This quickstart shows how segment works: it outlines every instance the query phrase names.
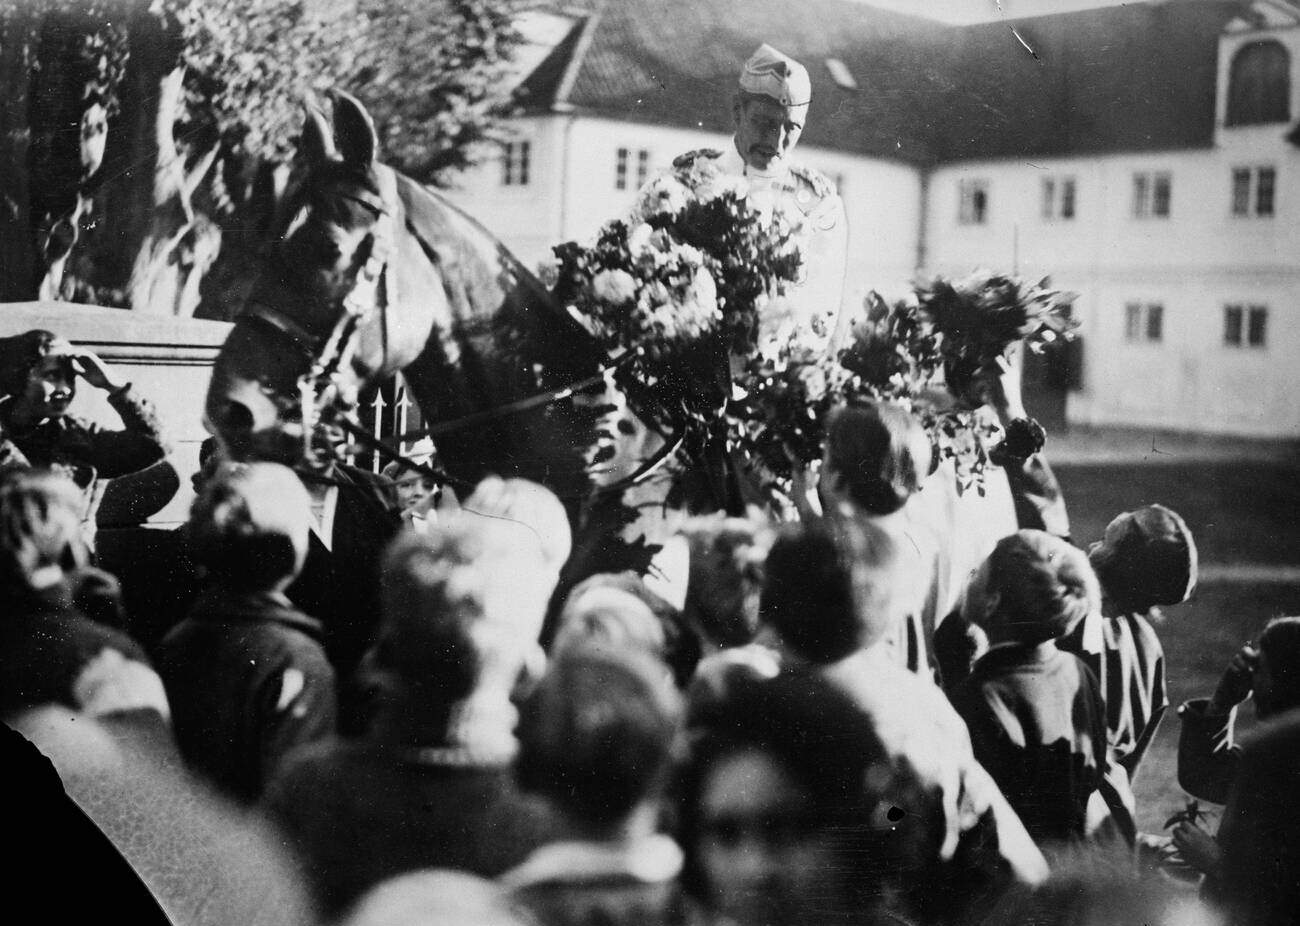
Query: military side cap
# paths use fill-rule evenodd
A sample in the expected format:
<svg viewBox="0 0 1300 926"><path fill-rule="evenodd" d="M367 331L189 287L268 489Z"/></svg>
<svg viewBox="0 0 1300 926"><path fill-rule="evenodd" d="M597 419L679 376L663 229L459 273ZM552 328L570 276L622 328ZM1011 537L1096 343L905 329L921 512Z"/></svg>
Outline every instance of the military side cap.
<svg viewBox="0 0 1300 926"><path fill-rule="evenodd" d="M800 63L765 43L760 45L746 62L739 79L740 88L749 93L767 96L786 106L796 106L807 105L811 99L811 84L808 72Z"/></svg>

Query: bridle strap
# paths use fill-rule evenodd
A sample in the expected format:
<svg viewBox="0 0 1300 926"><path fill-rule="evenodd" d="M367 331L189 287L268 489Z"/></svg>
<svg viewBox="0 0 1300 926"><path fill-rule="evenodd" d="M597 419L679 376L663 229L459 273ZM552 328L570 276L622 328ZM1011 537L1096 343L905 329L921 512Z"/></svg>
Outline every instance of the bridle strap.
<svg viewBox="0 0 1300 926"><path fill-rule="evenodd" d="M441 481L455 481L468 486L468 481L453 478L444 471L434 469L425 463L418 463L369 433L347 417L339 417L338 424L358 444L409 471L414 471ZM641 463L634 472L609 485L596 486L580 497L587 498L619 492L645 481L664 465L677 453L684 441L684 433L678 432L669 439L653 454Z"/></svg>
<svg viewBox="0 0 1300 926"><path fill-rule="evenodd" d="M274 329L295 344L309 361L314 360L321 338L311 332L307 328L283 311L263 302L257 301L247 303L237 315L237 319L247 318L261 323Z"/></svg>
<svg viewBox="0 0 1300 926"><path fill-rule="evenodd" d="M442 422L423 428L411 430L385 439L390 444L410 443L424 437L435 437L533 409L566 399L599 384L631 360L635 354L625 349L612 358L612 362L590 377L489 409L472 413L450 421Z"/></svg>

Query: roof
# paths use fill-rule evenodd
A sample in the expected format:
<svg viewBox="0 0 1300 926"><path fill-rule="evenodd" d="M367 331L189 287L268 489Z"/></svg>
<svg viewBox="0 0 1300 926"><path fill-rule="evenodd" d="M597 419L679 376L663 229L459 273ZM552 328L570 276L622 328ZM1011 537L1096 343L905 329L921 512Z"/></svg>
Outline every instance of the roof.
<svg viewBox="0 0 1300 926"><path fill-rule="evenodd" d="M727 132L731 130L730 101L741 64L765 40L806 65L813 81L813 104L802 143L923 165L965 159L1208 147L1213 144L1218 40L1226 25L1249 9L1251 0L1185 0L1119 6L957 27L844 0L638 0L600 0L569 8L575 25L525 82L529 111L564 109L620 120ZM838 82L826 60L839 59L858 87Z"/></svg>
<svg viewBox="0 0 1300 926"><path fill-rule="evenodd" d="M934 152L940 160L1207 148L1214 144L1218 41L1225 25L1250 5L1242 0L1186 0L1175 2L1135 4L964 27L955 38L950 87L946 90L948 125L934 135Z"/></svg>

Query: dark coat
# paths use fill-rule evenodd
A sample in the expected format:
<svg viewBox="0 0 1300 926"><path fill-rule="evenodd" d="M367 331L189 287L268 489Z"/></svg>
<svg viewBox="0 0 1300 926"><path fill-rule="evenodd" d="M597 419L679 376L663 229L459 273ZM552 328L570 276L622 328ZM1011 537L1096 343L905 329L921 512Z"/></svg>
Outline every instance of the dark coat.
<svg viewBox="0 0 1300 926"><path fill-rule="evenodd" d="M1178 785L1191 796L1219 804L1227 803L1228 793L1237 774L1237 766L1241 759L1241 746L1235 735L1237 708L1233 709L1226 714L1213 714L1209 712L1209 698L1195 698L1178 708L1178 719L1183 722L1178 734Z"/></svg>
<svg viewBox="0 0 1300 926"><path fill-rule="evenodd" d="M337 714L334 675L320 642L320 623L292 607L283 595L268 592L237 595L211 587L201 595L187 617L164 638L157 651L157 665L168 692L177 742L186 761L229 795L241 801L254 801L289 750L334 734Z"/></svg>
<svg viewBox="0 0 1300 926"><path fill-rule="evenodd" d="M1226 903L1233 926L1291 926L1300 922L1300 710L1291 710L1271 719L1246 738L1216 838L1224 853L1223 883L1216 885L1219 897Z"/></svg>
<svg viewBox="0 0 1300 926"><path fill-rule="evenodd" d="M164 458L167 448L161 426L152 405L128 385L108 394L108 402L120 416L124 425L124 430L109 430L70 415L49 419L29 430L16 430L10 421L11 402L0 403L0 422L6 435L33 466L63 468L69 471L80 486L85 489L95 478L114 478L142 470Z"/></svg>
<svg viewBox="0 0 1300 926"><path fill-rule="evenodd" d="M954 705L968 725L976 758L991 775L1036 841L1070 841L1086 836L1088 803L1092 793L1100 788L1107 765L1107 738L1104 706L1095 677L1082 661L1048 643L1037 647L1011 646L995 647L978 660L970 676L954 695Z"/></svg>
<svg viewBox="0 0 1300 926"><path fill-rule="evenodd" d="M327 915L337 915L373 886L393 876L426 868L450 868L494 878L521 862L550 835L550 817L541 804L518 791L508 764L460 762L449 756L431 757L430 752L363 741L345 741L309 747L296 754L268 790L265 801L269 812L302 857L306 876Z"/></svg>
<svg viewBox="0 0 1300 926"><path fill-rule="evenodd" d="M74 589L65 583L23 596L9 595L3 603L4 619L0 621L0 716L27 708L56 703L96 716L147 713L162 721L169 715L163 686L140 647L126 634L88 619L73 606Z"/></svg>
<svg viewBox="0 0 1300 926"><path fill-rule="evenodd" d="M325 479L340 488L333 523L332 548L327 548L314 531L310 536L308 556L302 572L286 593L297 608L317 618L323 626L325 650L335 669L341 689L346 689L364 653L374 640L380 614L379 564L382 553L402 525L393 482L355 467L339 466Z"/></svg>

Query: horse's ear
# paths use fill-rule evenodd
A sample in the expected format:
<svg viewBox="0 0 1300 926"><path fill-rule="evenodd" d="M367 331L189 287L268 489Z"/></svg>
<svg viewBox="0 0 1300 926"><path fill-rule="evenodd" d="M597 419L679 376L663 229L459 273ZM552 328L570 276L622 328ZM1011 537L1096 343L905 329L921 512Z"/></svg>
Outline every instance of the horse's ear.
<svg viewBox="0 0 1300 926"><path fill-rule="evenodd" d="M334 105L334 123L339 149L345 163L350 165L368 170L373 165L378 147L378 139L373 120L362 104L354 96L338 90L330 92Z"/></svg>
<svg viewBox="0 0 1300 926"><path fill-rule="evenodd" d="M304 107L305 113L304 125L299 144L299 154L308 165L314 166L333 159L336 153L333 137L333 131L325 115L316 107L308 105Z"/></svg>

